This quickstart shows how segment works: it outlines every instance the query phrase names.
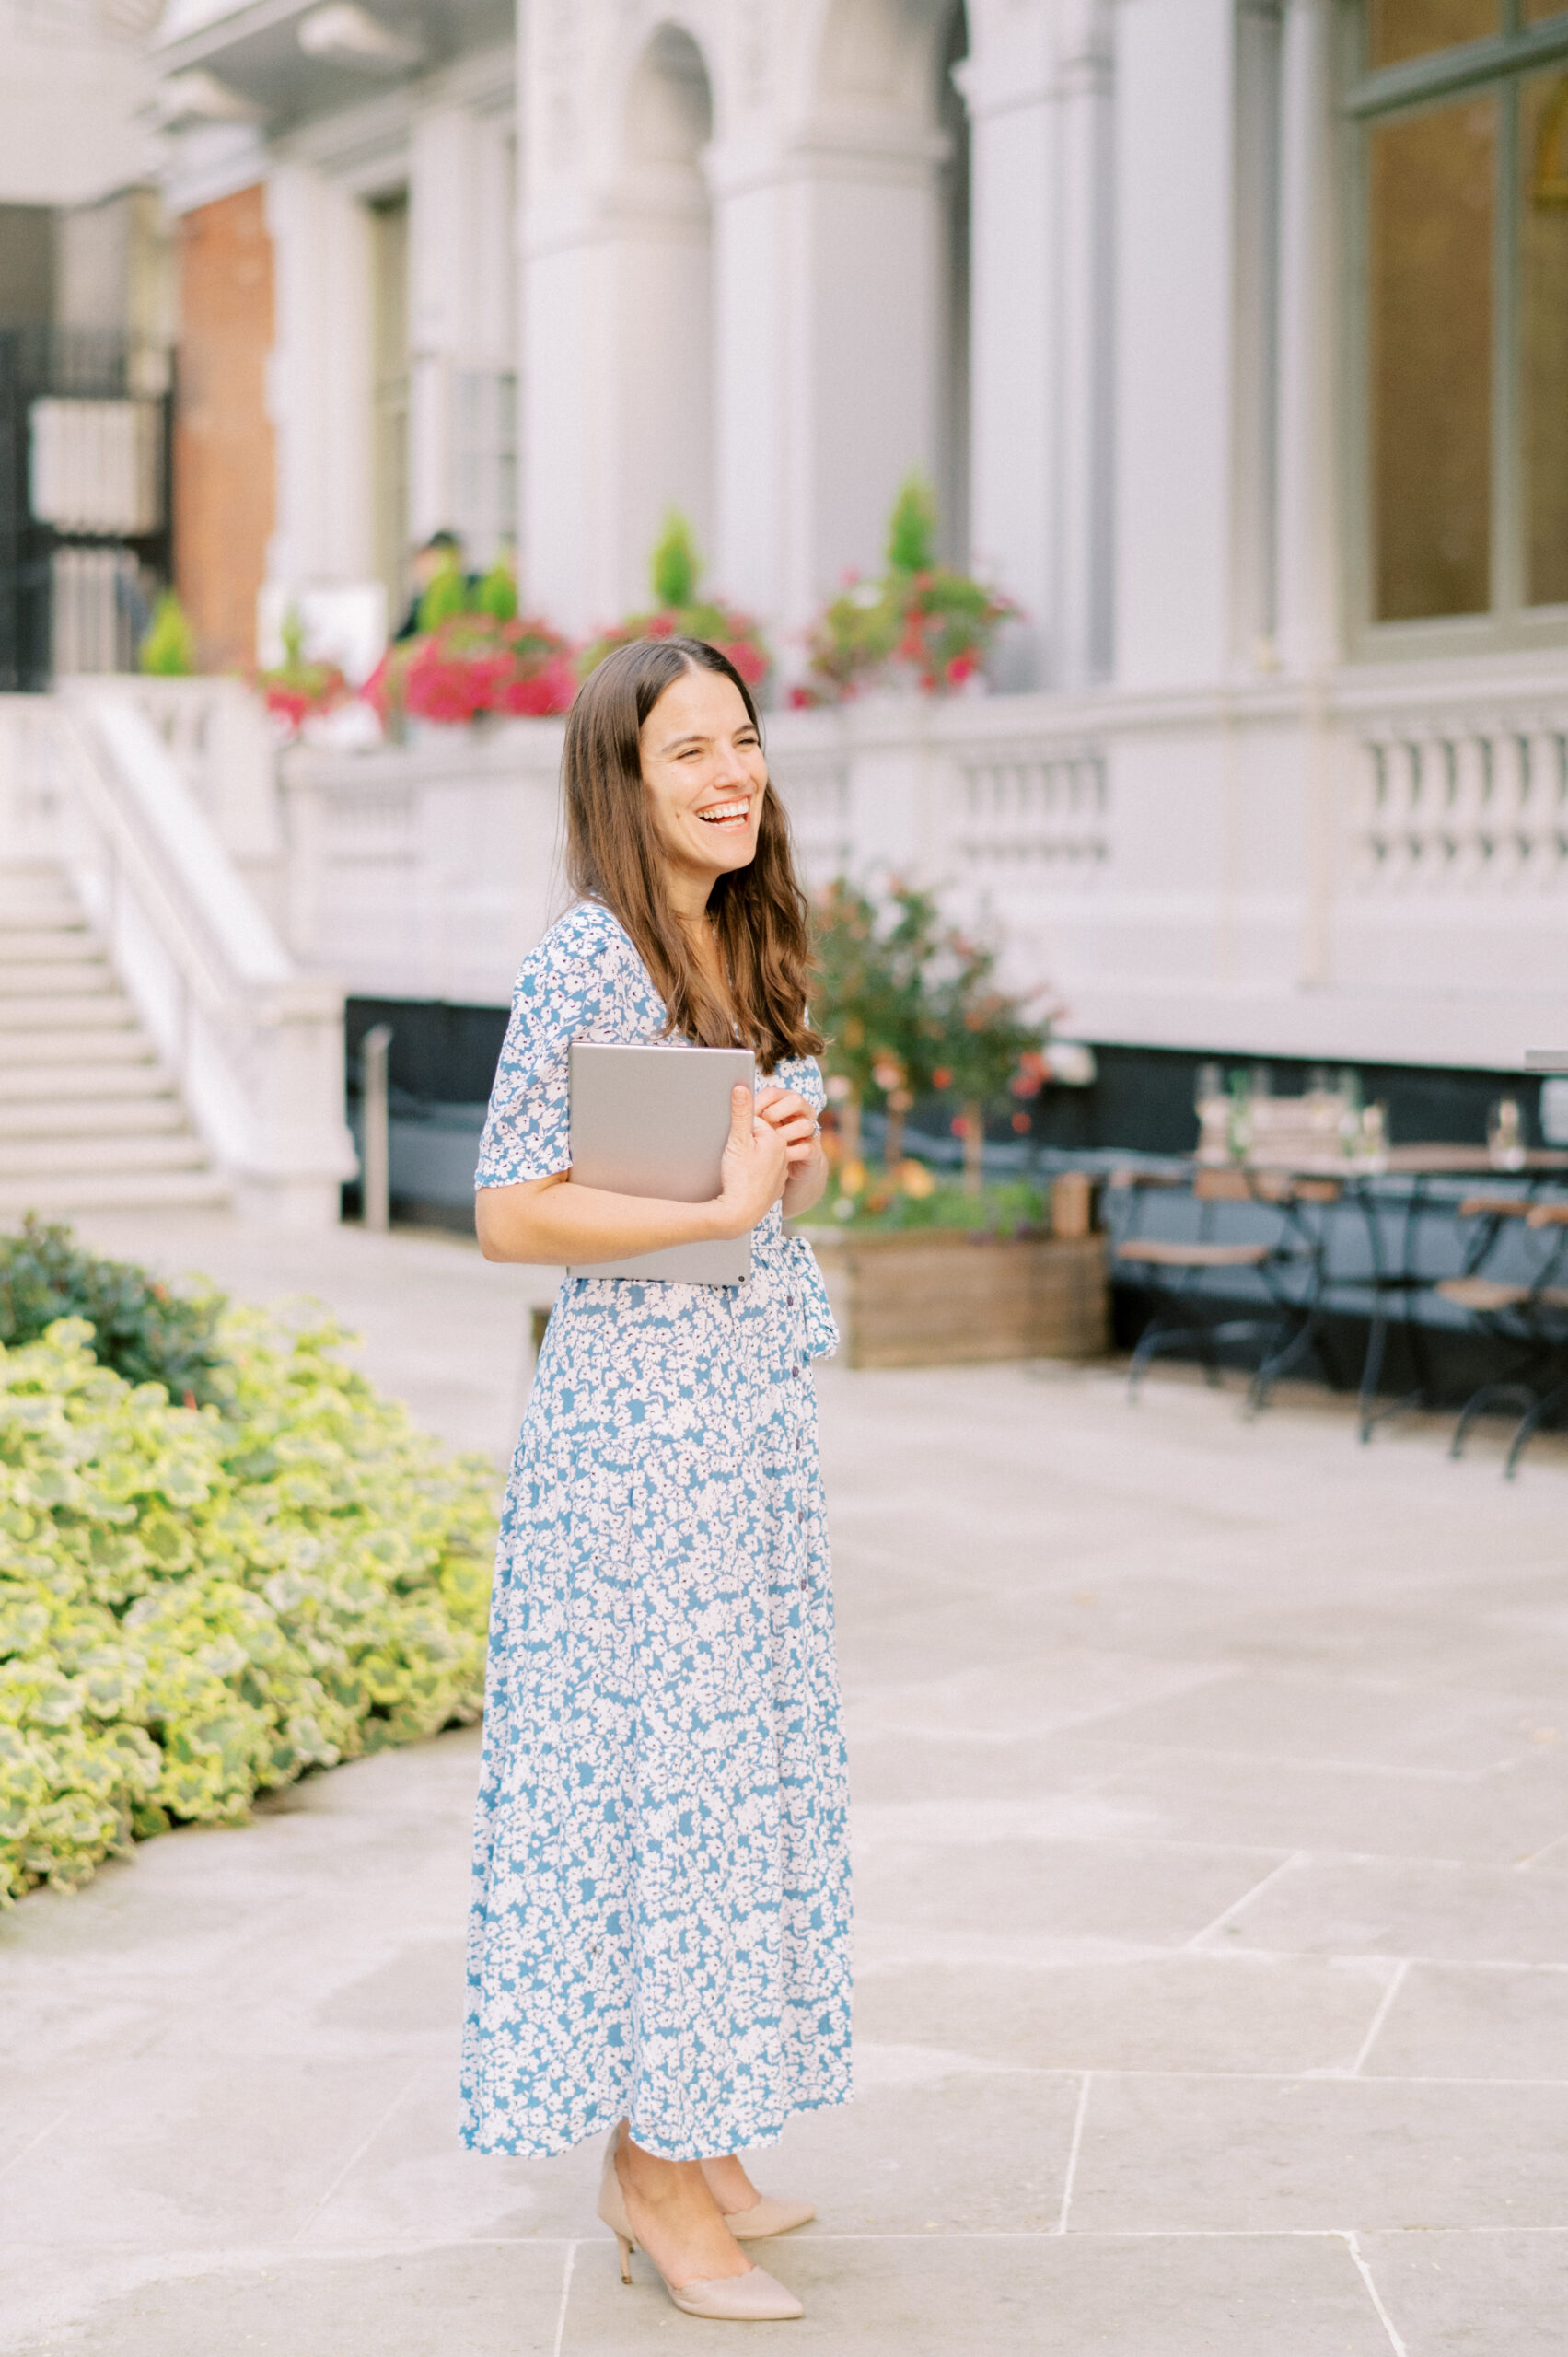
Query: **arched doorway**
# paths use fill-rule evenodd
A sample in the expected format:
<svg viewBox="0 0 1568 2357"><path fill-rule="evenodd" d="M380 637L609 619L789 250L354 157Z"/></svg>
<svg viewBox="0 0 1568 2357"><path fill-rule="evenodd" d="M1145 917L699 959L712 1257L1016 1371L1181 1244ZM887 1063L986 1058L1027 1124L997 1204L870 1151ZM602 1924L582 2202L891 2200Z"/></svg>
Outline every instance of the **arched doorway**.
<svg viewBox="0 0 1568 2357"><path fill-rule="evenodd" d="M712 552L714 413L712 224L703 158L713 134L713 93L703 54L689 31L667 22L649 36L625 90L623 121L623 169L615 204L621 217L610 251L617 280L614 310L620 328L614 392L620 418L609 443L621 476L616 501L615 559L621 609L647 602L649 553L670 508L688 516L701 549Z"/></svg>

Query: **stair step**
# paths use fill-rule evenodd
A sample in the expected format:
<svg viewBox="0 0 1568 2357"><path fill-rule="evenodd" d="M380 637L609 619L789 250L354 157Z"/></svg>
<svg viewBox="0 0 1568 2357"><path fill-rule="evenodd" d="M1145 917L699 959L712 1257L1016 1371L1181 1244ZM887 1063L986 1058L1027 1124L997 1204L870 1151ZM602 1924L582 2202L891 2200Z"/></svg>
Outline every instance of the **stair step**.
<svg viewBox="0 0 1568 2357"><path fill-rule="evenodd" d="M41 1137L60 1139L92 1137L107 1142L101 1150L115 1151L107 1141L186 1130L186 1112L176 1096L166 1087L162 1094L112 1097L100 1102L96 1095L64 1098L52 1091L25 1100L6 1099L0 1119L0 1140Z"/></svg>
<svg viewBox="0 0 1568 2357"><path fill-rule="evenodd" d="M101 1141L94 1137L66 1138L52 1136L14 1139L8 1134L0 1143L0 1182L31 1177L73 1178L78 1175L102 1176L107 1156ZM125 1136L115 1141L112 1158L115 1171L191 1170L207 1166L207 1150L202 1142L184 1128L172 1135Z"/></svg>
<svg viewBox="0 0 1568 2357"><path fill-rule="evenodd" d="M0 998L0 1034L26 1033L30 1031L97 1028L109 1033L136 1028L137 1017L130 1001L117 994L100 993L70 998L58 994L25 999Z"/></svg>
<svg viewBox="0 0 1568 2357"><path fill-rule="evenodd" d="M111 1062L152 1066L157 1062L155 1051L143 1033L134 1028L66 1029L41 1026L35 1029L0 1028L0 1077L9 1068L57 1062L63 1066Z"/></svg>
<svg viewBox="0 0 1568 2357"><path fill-rule="evenodd" d="M98 1210L221 1207L228 1205L233 1192L227 1181L212 1172L101 1173L0 1181L0 1220L15 1222L29 1210L46 1216Z"/></svg>
<svg viewBox="0 0 1568 2357"><path fill-rule="evenodd" d="M0 1009L9 1000L31 1000L54 993L75 998L95 994L101 998L118 994L108 963L99 956L83 956L79 948L73 959L6 959L0 940Z"/></svg>
<svg viewBox="0 0 1568 2357"><path fill-rule="evenodd" d="M62 1102L108 1098L141 1100L161 1097L170 1093L172 1085L145 1041L133 1039L140 1061L101 1062L87 1060L77 1062L18 1056L0 1048L0 1106L44 1100Z"/></svg>
<svg viewBox="0 0 1568 2357"><path fill-rule="evenodd" d="M46 926L30 915L26 923L8 923L0 912L0 976L17 964L70 963L90 958L102 964L102 958L84 922Z"/></svg>

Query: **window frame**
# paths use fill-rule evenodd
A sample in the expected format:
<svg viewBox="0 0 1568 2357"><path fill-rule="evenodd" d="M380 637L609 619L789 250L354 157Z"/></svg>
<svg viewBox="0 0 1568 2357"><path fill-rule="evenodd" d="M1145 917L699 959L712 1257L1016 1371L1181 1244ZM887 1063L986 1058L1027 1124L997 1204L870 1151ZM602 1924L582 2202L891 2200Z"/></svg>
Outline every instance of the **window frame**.
<svg viewBox="0 0 1568 2357"><path fill-rule="evenodd" d="M1520 652L1568 644L1568 604L1528 605L1526 593L1519 347L1519 91L1530 72L1560 63L1568 68L1568 10L1539 25L1520 25L1521 0L1504 0L1502 32L1373 72L1365 64L1370 12L1366 0L1350 0L1342 9L1340 124L1342 180L1349 197L1343 218L1342 283L1348 309L1344 333L1345 520L1347 640L1353 658L1380 662L1451 655ZM1490 609L1482 613L1391 621L1376 619L1370 380L1370 128L1472 97L1494 94L1499 99L1494 165L1492 355Z"/></svg>

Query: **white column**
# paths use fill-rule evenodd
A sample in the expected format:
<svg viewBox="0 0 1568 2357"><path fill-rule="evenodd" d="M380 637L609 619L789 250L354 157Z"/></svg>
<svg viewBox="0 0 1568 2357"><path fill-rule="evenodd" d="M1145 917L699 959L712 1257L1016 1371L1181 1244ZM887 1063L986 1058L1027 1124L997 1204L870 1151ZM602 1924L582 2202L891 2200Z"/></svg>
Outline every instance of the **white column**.
<svg viewBox="0 0 1568 2357"><path fill-rule="evenodd" d="M1118 10L1116 132L1116 677L1124 685L1214 681L1229 668L1231 632L1231 469L1234 0L1136 0Z"/></svg>
<svg viewBox="0 0 1568 2357"><path fill-rule="evenodd" d="M682 35L656 23L649 40L604 13L557 8L529 16L520 47L526 177L522 223L522 564L528 599L567 629L583 631L649 601L648 558L668 509L685 512L705 553L712 555L714 437L708 199L698 159L707 135L704 73ZM711 586L728 587L710 564Z"/></svg>
<svg viewBox="0 0 1568 2357"><path fill-rule="evenodd" d="M411 128L409 163L409 524L415 544L453 523L451 380L456 357L469 339L474 230L472 122L463 109L448 107L416 115Z"/></svg>
<svg viewBox="0 0 1568 2357"><path fill-rule="evenodd" d="M1060 138L1057 187L1060 224L1059 379L1060 556L1056 685L1070 690L1107 678L1112 656L1112 382L1114 309L1112 86L1109 12L1106 0L1075 0L1064 15L1059 65Z"/></svg>
<svg viewBox="0 0 1568 2357"><path fill-rule="evenodd" d="M290 163L275 169L267 182L267 219L274 250L276 331L269 377L269 406L277 438L276 525L269 551L269 578L293 586L367 579L372 575L370 250L367 221L357 199L307 165Z"/></svg>
<svg viewBox="0 0 1568 2357"><path fill-rule="evenodd" d="M745 140L709 152L708 176L713 205L714 540L711 575L714 587L746 610L771 621L786 608L786 583L806 568L790 557L789 438L794 426L788 361L792 315L784 264L788 249L786 190L775 157L758 155L766 130L752 124Z"/></svg>
<svg viewBox="0 0 1568 2357"><path fill-rule="evenodd" d="M1289 0L1284 19L1282 75L1277 583L1277 632L1280 657L1287 669L1314 670L1340 659L1342 633L1336 555L1335 393L1338 371L1334 138L1331 66L1332 21L1329 0Z"/></svg>
<svg viewBox="0 0 1568 2357"><path fill-rule="evenodd" d="M971 54L960 73L971 122L970 561L1018 602L1024 614L999 653L999 677L1010 689L1044 685L1055 670L1058 644L1059 477L1053 452L1056 257L1054 60L1044 10L992 23L976 9L971 18Z"/></svg>
<svg viewBox="0 0 1568 2357"><path fill-rule="evenodd" d="M1002 679L1009 687L1079 688L1106 676L1110 665L1112 621L1112 68L1109 17L1104 0L1039 1L1028 9L973 13L974 51L962 74L972 125L972 296L971 541L974 563L1019 601L1025 617L1002 649Z"/></svg>
<svg viewBox="0 0 1568 2357"><path fill-rule="evenodd" d="M806 621L848 570L876 571L882 563L889 514L901 482L913 470L935 476L940 226L936 173L943 149L935 133L892 133L884 143L837 130L804 141L792 158L785 231L787 282L796 299L786 376L794 416L785 447L786 500L801 528L790 537L782 614L786 627Z"/></svg>

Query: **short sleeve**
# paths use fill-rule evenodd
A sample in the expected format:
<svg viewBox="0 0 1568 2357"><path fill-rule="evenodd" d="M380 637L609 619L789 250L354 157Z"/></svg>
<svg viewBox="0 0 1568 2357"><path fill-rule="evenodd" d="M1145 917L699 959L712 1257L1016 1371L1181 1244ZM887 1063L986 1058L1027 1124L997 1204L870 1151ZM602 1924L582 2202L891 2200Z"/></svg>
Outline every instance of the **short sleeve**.
<svg viewBox="0 0 1568 2357"><path fill-rule="evenodd" d="M569 1050L572 1039L598 1030L607 1011L610 970L597 928L566 919L526 959L519 973L491 1096L475 1178L476 1188L518 1184L559 1173L570 1167Z"/></svg>

